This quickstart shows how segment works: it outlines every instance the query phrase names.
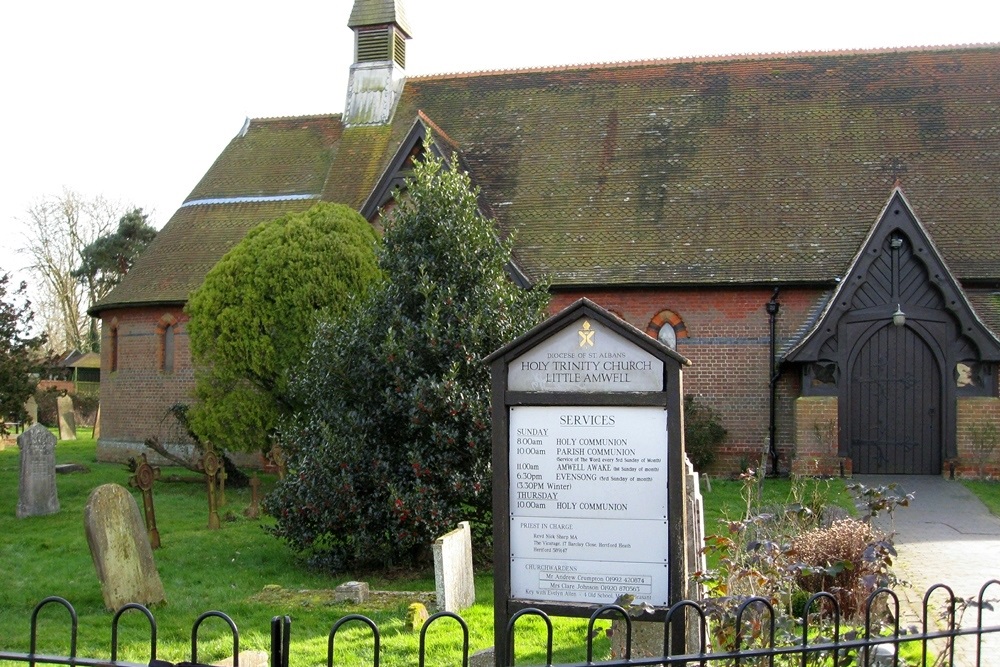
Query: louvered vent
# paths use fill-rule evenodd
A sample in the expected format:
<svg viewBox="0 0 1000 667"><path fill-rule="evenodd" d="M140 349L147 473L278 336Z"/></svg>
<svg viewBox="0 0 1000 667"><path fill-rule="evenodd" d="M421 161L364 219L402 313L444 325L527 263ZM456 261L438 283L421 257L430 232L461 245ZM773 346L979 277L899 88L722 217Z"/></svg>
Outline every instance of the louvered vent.
<svg viewBox="0 0 1000 667"><path fill-rule="evenodd" d="M393 30L393 42L394 46L393 55L393 60L399 65L405 69L406 64L405 62L406 56L405 52L406 44L406 40L402 34L397 30Z"/></svg>
<svg viewBox="0 0 1000 667"><path fill-rule="evenodd" d="M357 40L357 55L356 62L363 62L384 61L390 59L389 47L390 41L390 26L383 26L377 28L358 31Z"/></svg>
<svg viewBox="0 0 1000 667"><path fill-rule="evenodd" d="M371 62L391 60L405 68L405 45L406 40L403 34L391 26L382 26L358 31L357 42L357 62Z"/></svg>

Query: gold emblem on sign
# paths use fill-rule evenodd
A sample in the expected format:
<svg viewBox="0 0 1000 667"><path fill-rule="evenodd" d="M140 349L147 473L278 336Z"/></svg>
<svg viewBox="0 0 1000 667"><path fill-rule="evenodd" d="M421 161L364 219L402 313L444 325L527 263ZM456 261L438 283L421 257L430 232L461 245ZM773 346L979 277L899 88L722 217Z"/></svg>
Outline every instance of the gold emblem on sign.
<svg viewBox="0 0 1000 667"><path fill-rule="evenodd" d="M591 329L591 324L585 320L581 328L578 332L580 339L579 347L594 347L594 338L596 331Z"/></svg>

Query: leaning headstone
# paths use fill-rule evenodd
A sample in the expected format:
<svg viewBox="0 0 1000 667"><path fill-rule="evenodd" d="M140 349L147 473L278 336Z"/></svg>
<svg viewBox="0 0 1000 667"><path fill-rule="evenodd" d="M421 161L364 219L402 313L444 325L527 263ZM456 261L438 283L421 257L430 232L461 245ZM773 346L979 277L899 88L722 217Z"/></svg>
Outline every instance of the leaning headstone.
<svg viewBox="0 0 1000 667"><path fill-rule="evenodd" d="M60 509L55 478L55 455L56 437L42 425L36 423L17 437L20 454L19 498L16 510L17 518L45 515L56 513Z"/></svg>
<svg viewBox="0 0 1000 667"><path fill-rule="evenodd" d="M76 440L75 412L72 397L65 394L57 398L57 410L60 435L59 440Z"/></svg>
<svg viewBox="0 0 1000 667"><path fill-rule="evenodd" d="M38 406L37 402L33 396L29 396L24 405L25 412L27 413L27 417L26 424L29 426L38 422Z"/></svg>
<svg viewBox="0 0 1000 667"><path fill-rule="evenodd" d="M459 523L458 528L437 539L432 546L434 561L436 593L438 610L456 613L475 604L475 590L472 559L471 530L469 522L464 521Z"/></svg>
<svg viewBox="0 0 1000 667"><path fill-rule="evenodd" d="M128 603L139 603L147 606L165 601L164 589L158 573L140 512L134 498L123 486L115 484L105 484L92 491L84 510L85 531L106 607L113 611Z"/></svg>
<svg viewBox="0 0 1000 667"><path fill-rule="evenodd" d="M94 424L93 430L92 437L96 442L101 436L101 411L100 404L98 404Z"/></svg>

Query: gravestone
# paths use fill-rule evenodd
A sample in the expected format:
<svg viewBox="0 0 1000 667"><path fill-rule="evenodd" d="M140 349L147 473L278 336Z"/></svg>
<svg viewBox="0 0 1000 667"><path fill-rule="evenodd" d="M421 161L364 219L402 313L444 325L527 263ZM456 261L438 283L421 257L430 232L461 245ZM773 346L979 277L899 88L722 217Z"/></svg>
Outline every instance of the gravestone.
<svg viewBox="0 0 1000 667"><path fill-rule="evenodd" d="M19 498L16 510L17 518L46 515L56 513L60 510L55 479L55 455L56 437L42 425L36 423L17 437L20 454Z"/></svg>
<svg viewBox="0 0 1000 667"><path fill-rule="evenodd" d="M151 548L155 550L161 547L158 530L156 525L155 512L152 490L154 481L160 477L161 473L160 468L151 466L148 462L145 454L141 454L135 473L129 480L130 486L138 488L142 491L144 515L146 526Z"/></svg>
<svg viewBox="0 0 1000 667"><path fill-rule="evenodd" d="M75 412L72 397L66 394L57 398L57 410L60 436L59 440L76 440Z"/></svg>
<svg viewBox="0 0 1000 667"><path fill-rule="evenodd" d="M458 528L437 539L432 546L434 561L435 581L438 611L459 612L475 604L475 588L473 574L471 531L469 521L459 522Z"/></svg>
<svg viewBox="0 0 1000 667"><path fill-rule="evenodd" d="M205 452L199 462L199 467L204 471L206 479L209 504L209 519L208 528L212 530L216 530L220 529L221 525L218 513L218 501L216 491L216 482L219 472L223 470L223 466L221 460L215 452L211 445L207 445Z"/></svg>
<svg viewBox="0 0 1000 667"><path fill-rule="evenodd" d="M690 600L702 600L705 596L704 585L698 582L694 575L698 572L705 572L707 567L704 549L705 541L704 508L703 499L701 494L699 474L694 468L689 458L684 457L687 513L687 524L690 530L690 539L686 541L687 559L687 571L688 590L686 597Z"/></svg>
<svg viewBox="0 0 1000 667"><path fill-rule="evenodd" d="M147 606L165 601L164 589L158 573L140 512L134 498L124 487L116 484L105 484L92 491L84 510L85 531L106 607L113 611L128 603L136 602Z"/></svg>
<svg viewBox="0 0 1000 667"><path fill-rule="evenodd" d="M25 412L27 413L26 425L29 426L38 422L38 406L37 402L33 396L29 396L24 405Z"/></svg>
<svg viewBox="0 0 1000 667"><path fill-rule="evenodd" d="M355 581L348 581L336 587L334 594L334 602L342 602L346 601L358 604L364 604L368 599L370 593L370 589L367 582Z"/></svg>
<svg viewBox="0 0 1000 667"><path fill-rule="evenodd" d="M101 411L100 404L98 404L94 424L92 436L95 441L101 437Z"/></svg>
<svg viewBox="0 0 1000 667"><path fill-rule="evenodd" d="M249 484L251 489L251 501L249 506L244 510L244 514L247 518L254 519L258 519L260 516L260 480L255 474L250 480Z"/></svg>

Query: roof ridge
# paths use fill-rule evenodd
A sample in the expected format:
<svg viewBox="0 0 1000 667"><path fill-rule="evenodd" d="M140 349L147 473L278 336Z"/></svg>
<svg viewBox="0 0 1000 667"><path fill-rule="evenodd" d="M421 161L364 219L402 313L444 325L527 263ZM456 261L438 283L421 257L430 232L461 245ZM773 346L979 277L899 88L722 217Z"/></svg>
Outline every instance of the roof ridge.
<svg viewBox="0 0 1000 667"><path fill-rule="evenodd" d="M342 112L333 112L329 113L318 113L298 115L300 114L276 116L247 117L251 123L256 122L284 121L291 120L299 121L302 120L330 120L344 117Z"/></svg>
<svg viewBox="0 0 1000 667"><path fill-rule="evenodd" d="M440 79L470 78L479 76L555 72L594 69L609 69L642 66L652 66L687 63L728 62L739 60L753 61L779 59L804 59L822 57L864 55L895 53L947 52L959 50L1000 49L1000 42L981 42L979 43L861 48L857 49L846 49L741 53L694 56L681 56L658 59L646 59L579 63L548 66L518 67L462 72L446 72L418 75L408 74L407 79L425 81Z"/></svg>

